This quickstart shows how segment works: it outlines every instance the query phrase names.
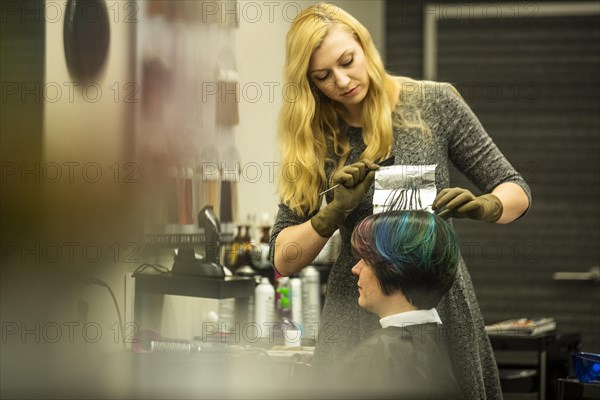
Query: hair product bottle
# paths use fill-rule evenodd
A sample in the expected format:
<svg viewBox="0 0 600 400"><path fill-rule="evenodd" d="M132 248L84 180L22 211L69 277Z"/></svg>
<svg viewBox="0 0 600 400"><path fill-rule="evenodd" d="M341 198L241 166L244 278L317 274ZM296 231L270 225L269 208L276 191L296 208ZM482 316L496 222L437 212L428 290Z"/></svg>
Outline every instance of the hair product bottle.
<svg viewBox="0 0 600 400"><path fill-rule="evenodd" d="M264 338L269 336L270 328L269 323L273 323L275 319L274 307L275 303L275 292L274 288L267 277L263 277L260 284L255 289L255 321L260 331L260 336Z"/></svg>
<svg viewBox="0 0 600 400"><path fill-rule="evenodd" d="M290 294L290 279L287 277L280 277L277 282L276 296L277 312L278 321L280 322L285 321L287 324L291 319Z"/></svg>
<svg viewBox="0 0 600 400"><path fill-rule="evenodd" d="M317 340L318 336L321 309L320 302L320 275L318 271L314 266L309 265L300 272L302 283L302 310L303 316L302 320L305 328L305 338L310 339Z"/></svg>
<svg viewBox="0 0 600 400"><path fill-rule="evenodd" d="M292 321L298 328L302 327L303 320L302 305L302 284L301 279L293 276L290 280L291 302L291 317Z"/></svg>

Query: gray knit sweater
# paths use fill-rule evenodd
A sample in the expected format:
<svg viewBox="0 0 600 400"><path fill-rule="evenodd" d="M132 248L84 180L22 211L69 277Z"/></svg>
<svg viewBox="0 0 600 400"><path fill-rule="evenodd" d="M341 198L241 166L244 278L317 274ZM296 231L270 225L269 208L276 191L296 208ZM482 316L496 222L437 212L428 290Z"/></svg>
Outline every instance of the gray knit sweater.
<svg viewBox="0 0 600 400"><path fill-rule="evenodd" d="M408 116L418 108L422 119L429 127L433 136L427 139L418 129L408 128L395 129L393 150L396 165L425 165L436 164L436 183L438 191L449 186L449 172L448 167L451 162L484 193L488 193L501 183L512 182L521 186L531 200L529 187L520 175L503 156L466 103L444 85L422 82L426 94L411 105L402 95L394 112L401 112ZM466 399L497 399L502 397L498 377L498 371L468 271L461 259L455 282L449 292L441 301L437 308L447 333L446 340L456 377ZM352 256L350 244L351 232L359 220L372 213L373 186L364 199L340 227L341 241L341 254L332 268L327 285L327 293L319 330L319 338L315 351L315 368L324 367L335 362L380 327L376 316L358 307L357 278L351 274L351 269L358 260ZM312 215L298 216L285 205L281 203L271 236L271 247L281 229L307 221ZM348 128L347 132L352 149L346 164L356 162L365 147L360 128Z"/></svg>

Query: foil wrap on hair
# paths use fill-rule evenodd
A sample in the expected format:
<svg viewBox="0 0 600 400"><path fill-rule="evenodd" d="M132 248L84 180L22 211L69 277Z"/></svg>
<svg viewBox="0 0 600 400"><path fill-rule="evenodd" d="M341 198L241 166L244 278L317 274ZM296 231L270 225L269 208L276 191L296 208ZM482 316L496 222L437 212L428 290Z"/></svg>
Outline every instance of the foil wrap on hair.
<svg viewBox="0 0 600 400"><path fill-rule="evenodd" d="M373 211L374 214L385 211L398 210L425 210L433 213L432 205L437 193L435 182L435 170L437 165L397 165L386 167L382 167L376 171L374 184Z"/></svg>

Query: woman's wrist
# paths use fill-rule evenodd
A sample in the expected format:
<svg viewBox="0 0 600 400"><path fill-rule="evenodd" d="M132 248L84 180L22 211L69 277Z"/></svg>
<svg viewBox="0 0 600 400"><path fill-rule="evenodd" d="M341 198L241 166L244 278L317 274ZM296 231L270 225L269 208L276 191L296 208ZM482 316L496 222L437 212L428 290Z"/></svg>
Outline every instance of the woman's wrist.
<svg viewBox="0 0 600 400"><path fill-rule="evenodd" d="M316 215L312 217L310 221L313 228L319 235L325 238L331 237L335 231L336 231L347 215L329 204L320 210Z"/></svg>

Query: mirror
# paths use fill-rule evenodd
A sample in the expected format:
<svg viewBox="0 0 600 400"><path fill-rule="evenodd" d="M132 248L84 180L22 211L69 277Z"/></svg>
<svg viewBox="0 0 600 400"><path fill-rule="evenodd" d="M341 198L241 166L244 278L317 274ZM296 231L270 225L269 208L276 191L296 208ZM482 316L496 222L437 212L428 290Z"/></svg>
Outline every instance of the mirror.
<svg viewBox="0 0 600 400"><path fill-rule="evenodd" d="M95 78L104 66L107 56L110 40L110 31L107 6L104 0L69 0L66 5L66 9L64 25L64 47L67 66L71 77L78 81L88 81Z"/></svg>

